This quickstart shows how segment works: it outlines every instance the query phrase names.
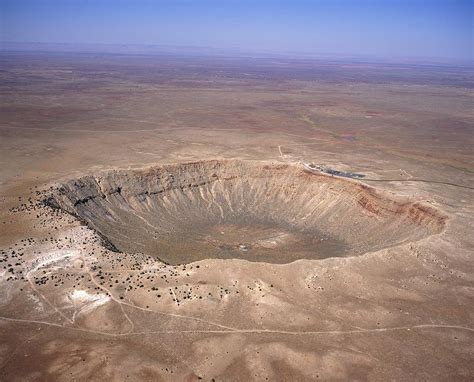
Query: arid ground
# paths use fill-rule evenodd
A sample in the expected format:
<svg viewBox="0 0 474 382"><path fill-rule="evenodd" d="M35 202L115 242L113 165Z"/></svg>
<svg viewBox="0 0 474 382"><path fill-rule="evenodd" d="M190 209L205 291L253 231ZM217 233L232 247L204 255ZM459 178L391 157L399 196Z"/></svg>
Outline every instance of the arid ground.
<svg viewBox="0 0 474 382"><path fill-rule="evenodd" d="M2 52L0 78L2 97L0 119L0 381L169 381L287 381L322 380L472 381L474 374L474 143L473 72L471 67L407 62L398 64L342 59L304 59L153 54ZM357 179L310 170L315 167L362 175Z"/></svg>

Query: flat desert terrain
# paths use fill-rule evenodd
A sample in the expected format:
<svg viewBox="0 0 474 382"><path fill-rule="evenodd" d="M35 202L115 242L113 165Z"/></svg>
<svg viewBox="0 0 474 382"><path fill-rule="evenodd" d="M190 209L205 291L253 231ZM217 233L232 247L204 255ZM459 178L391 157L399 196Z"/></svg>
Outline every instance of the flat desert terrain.
<svg viewBox="0 0 474 382"><path fill-rule="evenodd" d="M292 59L284 57L239 57L168 54L142 55L11 51L2 53L0 82L0 381L308 381L321 380L472 381L474 376L474 77L472 67L406 62L398 64L342 59Z"/></svg>

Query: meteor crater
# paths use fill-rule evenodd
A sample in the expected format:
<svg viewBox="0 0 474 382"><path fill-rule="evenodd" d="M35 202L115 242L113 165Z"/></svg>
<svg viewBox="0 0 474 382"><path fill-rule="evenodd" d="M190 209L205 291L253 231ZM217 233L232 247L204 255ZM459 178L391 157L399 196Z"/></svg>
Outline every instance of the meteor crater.
<svg viewBox="0 0 474 382"><path fill-rule="evenodd" d="M52 206L63 209L85 223L100 234L109 247L118 252L147 254L169 264L182 264L210 258L233 259L272 263L287 263L300 259L322 259L330 257L354 256L416 240L441 232L446 220L439 211L430 206L376 190L356 181L306 172L301 166L259 161L213 160L159 166L136 170L111 170L66 181L54 189L47 201Z"/></svg>

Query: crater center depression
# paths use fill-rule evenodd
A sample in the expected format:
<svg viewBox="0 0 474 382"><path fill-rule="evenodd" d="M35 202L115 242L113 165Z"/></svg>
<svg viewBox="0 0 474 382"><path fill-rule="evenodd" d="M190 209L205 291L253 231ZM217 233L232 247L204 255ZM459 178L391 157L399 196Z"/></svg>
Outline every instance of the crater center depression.
<svg viewBox="0 0 474 382"><path fill-rule="evenodd" d="M234 259L272 263L287 263L300 259L322 259L330 257L353 256L415 240L440 232L445 224L444 217L432 207L388 194L384 194L357 182L321 174L308 173L300 166L257 161L215 160L153 167L139 170L111 170L67 181L56 187L48 199L48 203L73 215L95 230L118 252L144 253L169 264L182 264L209 258Z"/></svg>

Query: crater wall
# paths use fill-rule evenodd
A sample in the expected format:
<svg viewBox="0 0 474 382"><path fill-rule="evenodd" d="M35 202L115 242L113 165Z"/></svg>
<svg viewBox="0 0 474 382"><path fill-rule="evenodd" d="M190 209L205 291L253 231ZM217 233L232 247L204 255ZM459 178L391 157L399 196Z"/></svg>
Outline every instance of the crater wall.
<svg viewBox="0 0 474 382"><path fill-rule="evenodd" d="M353 256L416 240L442 231L446 220L439 211L430 206L382 192L358 182L320 174L307 173L301 166L265 162L232 160L224 161L215 160L159 166L140 170L112 170L71 180L60 185L51 195L50 202L84 221L109 241L118 251L145 253L172 264L189 262L209 258L237 258L255 261L286 263L300 258L317 259L336 256Z"/></svg>

